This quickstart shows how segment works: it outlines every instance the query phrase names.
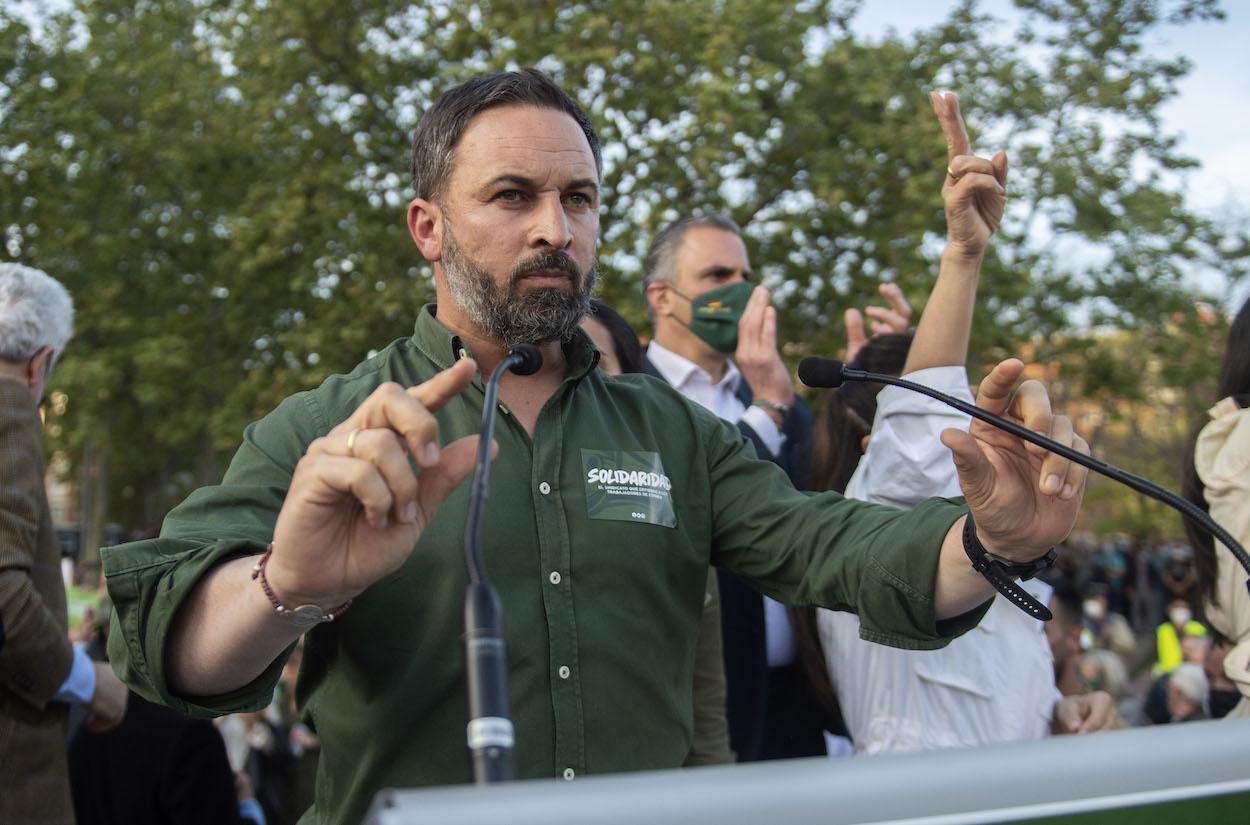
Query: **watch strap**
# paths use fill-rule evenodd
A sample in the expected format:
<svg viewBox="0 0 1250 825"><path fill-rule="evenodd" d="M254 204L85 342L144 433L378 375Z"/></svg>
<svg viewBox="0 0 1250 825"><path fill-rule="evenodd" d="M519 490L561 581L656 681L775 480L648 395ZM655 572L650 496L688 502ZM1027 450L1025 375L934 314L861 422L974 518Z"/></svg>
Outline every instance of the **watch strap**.
<svg viewBox="0 0 1250 825"><path fill-rule="evenodd" d="M756 406L779 413L783 420L790 414L791 406L785 404L761 398L755 398L752 402L752 406Z"/></svg>
<svg viewBox="0 0 1250 825"><path fill-rule="evenodd" d="M1053 547L1045 554L1031 562L1019 563L1000 558L988 552L977 536L973 519L970 513L966 518L962 536L963 547L974 569L985 577L994 588L1027 614L1042 621L1048 621L1053 618L1052 612L1017 584L1016 579L1027 580L1053 565L1058 553Z"/></svg>

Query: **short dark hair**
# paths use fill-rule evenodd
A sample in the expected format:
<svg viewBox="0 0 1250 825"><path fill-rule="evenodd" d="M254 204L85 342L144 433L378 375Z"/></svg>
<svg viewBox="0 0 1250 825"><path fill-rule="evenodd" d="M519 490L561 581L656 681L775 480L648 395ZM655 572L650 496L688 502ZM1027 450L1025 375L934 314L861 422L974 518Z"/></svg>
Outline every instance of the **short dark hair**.
<svg viewBox="0 0 1250 825"><path fill-rule="evenodd" d="M475 116L488 109L508 105L519 105L553 109L568 114L578 123L590 146L598 173L602 175L601 145L589 117L573 98L544 74L533 68L517 71L507 71L478 76L443 93L422 116L413 133L411 171L415 197L430 199L440 196L451 170L455 149L464 131Z"/></svg>

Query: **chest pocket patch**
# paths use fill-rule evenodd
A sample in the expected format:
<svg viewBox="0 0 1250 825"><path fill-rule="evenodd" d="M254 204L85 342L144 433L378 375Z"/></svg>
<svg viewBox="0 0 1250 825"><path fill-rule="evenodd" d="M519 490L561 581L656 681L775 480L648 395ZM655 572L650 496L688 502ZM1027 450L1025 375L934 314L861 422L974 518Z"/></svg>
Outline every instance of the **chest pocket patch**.
<svg viewBox="0 0 1250 825"><path fill-rule="evenodd" d="M671 494L672 483L665 473L658 453L643 451L613 451L584 449L581 452L583 467L588 518L652 524L672 528L677 525Z"/></svg>

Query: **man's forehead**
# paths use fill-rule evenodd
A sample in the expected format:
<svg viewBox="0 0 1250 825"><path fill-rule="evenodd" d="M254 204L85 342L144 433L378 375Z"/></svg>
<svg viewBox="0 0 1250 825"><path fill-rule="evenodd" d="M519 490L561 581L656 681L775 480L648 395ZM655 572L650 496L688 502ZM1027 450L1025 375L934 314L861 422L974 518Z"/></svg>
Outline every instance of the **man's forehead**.
<svg viewBox="0 0 1250 825"><path fill-rule="evenodd" d="M682 236L677 255L679 267L701 270L714 265L737 269L749 269L749 261L744 242L737 233L717 227L696 225L686 229Z"/></svg>
<svg viewBox="0 0 1250 825"><path fill-rule="evenodd" d="M512 174L532 179L544 180L557 185L573 179L598 181L598 173L588 140L577 122L567 113L549 108L516 105L495 107L479 113L469 123L456 146L452 176L468 183L487 181L503 175Z"/></svg>

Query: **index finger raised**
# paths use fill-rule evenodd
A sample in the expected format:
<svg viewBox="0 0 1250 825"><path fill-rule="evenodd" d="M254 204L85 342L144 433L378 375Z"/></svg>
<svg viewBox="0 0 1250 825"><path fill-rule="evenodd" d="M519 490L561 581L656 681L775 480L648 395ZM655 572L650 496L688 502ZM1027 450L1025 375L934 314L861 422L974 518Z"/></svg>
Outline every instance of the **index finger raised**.
<svg viewBox="0 0 1250 825"><path fill-rule="evenodd" d="M948 151L948 161L958 156L972 154L970 140L960 110L957 95L949 92L931 92L931 102L946 140Z"/></svg>
<svg viewBox="0 0 1250 825"><path fill-rule="evenodd" d="M438 461L438 424L431 413L443 407L449 400L468 386L476 372L476 363L466 357L417 386L404 389L395 384L383 384L344 421L332 430L331 435L356 429L383 428L393 430L403 438L412 454L421 466L430 466Z"/></svg>
<svg viewBox="0 0 1250 825"><path fill-rule="evenodd" d="M430 411L438 411L451 399L464 390L470 383L477 372L477 364L472 358L462 358L450 367L441 371L428 380L406 390L407 394Z"/></svg>

